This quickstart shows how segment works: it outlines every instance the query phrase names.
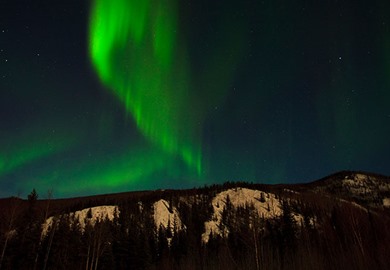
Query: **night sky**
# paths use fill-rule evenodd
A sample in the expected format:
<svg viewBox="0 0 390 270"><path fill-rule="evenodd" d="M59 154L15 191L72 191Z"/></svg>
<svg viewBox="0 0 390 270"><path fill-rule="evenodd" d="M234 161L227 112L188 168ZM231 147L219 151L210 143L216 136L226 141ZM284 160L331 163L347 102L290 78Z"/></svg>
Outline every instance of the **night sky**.
<svg viewBox="0 0 390 270"><path fill-rule="evenodd" d="M390 0L350 1L212 0L69 0L63 1L41 0L0 0L0 197L28 194L34 188L44 197L47 189L53 189L54 198L145 189L184 188L237 180L262 183L291 183L312 181L339 170L361 170L390 175Z"/></svg>

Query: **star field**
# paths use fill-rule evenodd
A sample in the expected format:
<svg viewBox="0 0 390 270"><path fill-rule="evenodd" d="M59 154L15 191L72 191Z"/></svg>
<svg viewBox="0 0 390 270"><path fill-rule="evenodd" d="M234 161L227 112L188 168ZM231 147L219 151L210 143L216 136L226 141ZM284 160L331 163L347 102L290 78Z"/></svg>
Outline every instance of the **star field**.
<svg viewBox="0 0 390 270"><path fill-rule="evenodd" d="M55 197L62 197L145 189L182 188L239 180L263 183L293 183L310 181L340 170L362 170L390 175L389 157L390 111L390 2L383 0L375 0L368 3L352 1L324 1L320 3L305 1L190 1L169 0L164 2L123 0L68 1L57 3L52 1L4 0L0 5L0 197L28 194L33 187L42 193L53 188Z"/></svg>

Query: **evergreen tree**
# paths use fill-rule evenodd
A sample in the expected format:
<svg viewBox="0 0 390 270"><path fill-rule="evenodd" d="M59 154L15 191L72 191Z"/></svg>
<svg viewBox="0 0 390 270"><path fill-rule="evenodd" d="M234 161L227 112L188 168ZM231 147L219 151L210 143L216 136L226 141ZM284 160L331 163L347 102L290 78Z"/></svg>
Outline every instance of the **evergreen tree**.
<svg viewBox="0 0 390 270"><path fill-rule="evenodd" d="M28 196L28 200L29 202L33 202L37 201L39 196L38 195L35 188L33 188L33 189L29 195Z"/></svg>

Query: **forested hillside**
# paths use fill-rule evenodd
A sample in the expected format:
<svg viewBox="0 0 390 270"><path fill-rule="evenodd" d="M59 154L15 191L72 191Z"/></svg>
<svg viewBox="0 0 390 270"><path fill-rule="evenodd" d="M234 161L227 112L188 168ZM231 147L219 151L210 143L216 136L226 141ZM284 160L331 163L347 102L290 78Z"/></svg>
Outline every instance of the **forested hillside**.
<svg viewBox="0 0 390 270"><path fill-rule="evenodd" d="M188 190L162 190L151 192L118 194L63 200L47 199L41 200L34 190L26 201L15 197L0 200L1 263L0 269L390 269L390 210L389 206L390 190L389 178L380 176L344 172L310 184L296 185L259 185L244 183L229 183Z"/></svg>

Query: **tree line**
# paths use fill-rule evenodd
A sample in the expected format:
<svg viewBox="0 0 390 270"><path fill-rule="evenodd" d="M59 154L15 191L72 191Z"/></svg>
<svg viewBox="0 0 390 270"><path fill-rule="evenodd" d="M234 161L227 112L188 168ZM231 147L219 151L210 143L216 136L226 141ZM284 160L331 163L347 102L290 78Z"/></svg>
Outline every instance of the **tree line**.
<svg viewBox="0 0 390 270"><path fill-rule="evenodd" d="M146 197L140 202L139 198L133 198L117 201L118 209L114 214L114 219L100 218L94 224L89 221L91 217L87 215L84 228L74 215L66 215L67 211L57 212L54 216L52 224L44 235L41 226L51 213L50 199L46 201L45 207L37 207L38 195L35 190L28 197L27 206L21 208L21 201L15 198L6 212L1 213L0 225L1 233L1 246L0 269L83 269L87 270L108 269L369 269L390 269L390 229L389 212L385 209L368 209L356 207L352 204L316 194L308 194L300 196L283 194L278 195L282 209L282 215L267 219L259 215L253 204L247 204L237 207L233 206L228 197L223 208L220 229L229 233L223 235L211 233L207 243L203 242L204 223L212 218L213 210L211 204L213 197L224 187L218 186L192 190L186 194L172 191ZM169 207L174 207L178 209L183 226L181 227L173 220L169 222L167 227L154 224L153 202L162 198L169 202ZM301 218L297 221L297 213Z"/></svg>

